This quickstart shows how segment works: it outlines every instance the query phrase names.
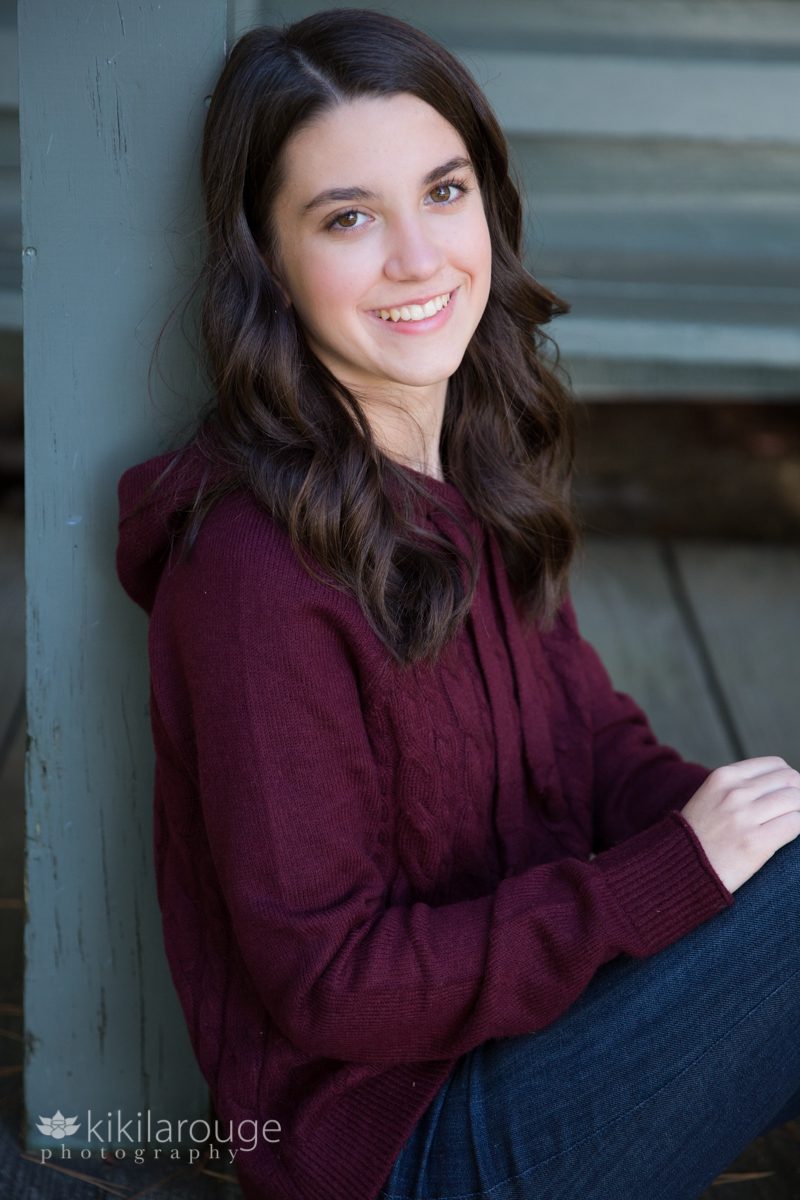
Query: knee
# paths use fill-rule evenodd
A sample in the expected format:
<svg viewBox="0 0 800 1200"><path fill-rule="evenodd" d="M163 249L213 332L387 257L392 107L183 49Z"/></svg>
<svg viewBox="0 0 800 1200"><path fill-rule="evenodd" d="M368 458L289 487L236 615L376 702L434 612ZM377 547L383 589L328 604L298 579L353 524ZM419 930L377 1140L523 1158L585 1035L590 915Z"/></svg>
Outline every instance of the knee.
<svg viewBox="0 0 800 1200"><path fill-rule="evenodd" d="M757 911L763 911L764 918L773 920L781 913L788 917L794 914L800 916L800 835L778 848L759 870L734 893L734 906L739 907L745 902Z"/></svg>

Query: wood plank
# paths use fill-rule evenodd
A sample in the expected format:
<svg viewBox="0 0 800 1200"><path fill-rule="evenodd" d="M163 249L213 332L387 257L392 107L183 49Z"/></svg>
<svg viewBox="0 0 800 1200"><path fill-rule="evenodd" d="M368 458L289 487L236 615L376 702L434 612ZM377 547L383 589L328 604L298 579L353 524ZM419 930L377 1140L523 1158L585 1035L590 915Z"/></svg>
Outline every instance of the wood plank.
<svg viewBox="0 0 800 1200"><path fill-rule="evenodd" d="M773 292L759 297L759 303L780 304L785 289L784 307L799 310L797 279L800 250L796 195L750 196L744 188L726 199L715 193L665 199L658 204L651 193L597 195L589 185L587 201L540 195L534 178L528 183L534 215L529 252L551 269L580 278L618 281L622 283L693 284L707 288L727 288L745 303L747 283ZM717 296L708 297L711 310ZM756 306L751 316L758 319Z"/></svg>
<svg viewBox="0 0 800 1200"><path fill-rule="evenodd" d="M6 1004L21 1003L23 968L23 921L24 803L24 772L26 729L24 714L18 710L18 716L4 749L3 760L0 766L0 859L0 1002ZM23 700L21 689L17 701Z"/></svg>
<svg viewBox="0 0 800 1200"><path fill-rule="evenodd" d="M18 104L18 82L17 41L16 32L13 27L0 25L0 108L7 109L16 109Z"/></svg>
<svg viewBox="0 0 800 1200"><path fill-rule="evenodd" d="M663 0L645 5L639 0L577 0L556 4L549 0L503 0L503 4L487 5L484 0L458 0L458 23L469 36L470 46L494 46L499 38L507 45L526 38L531 46L557 49L577 45L595 50L600 47L632 47L652 55L673 54L678 46L686 53L704 51L713 46L718 54L741 52L749 56L767 57L769 53L791 55L800 45L800 14L795 0ZM424 0L405 0L404 9L412 20L422 16L442 30L452 27L453 15L445 6L431 6Z"/></svg>
<svg viewBox="0 0 800 1200"><path fill-rule="evenodd" d="M597 315L583 317L570 314L553 321L553 335L567 358L602 358L609 362L671 363L708 365L723 364L732 367L742 366L796 370L800 365L800 328L789 326L723 325L707 321L685 321L650 319L612 319Z"/></svg>
<svg viewBox="0 0 800 1200"><path fill-rule="evenodd" d="M800 316L800 289L772 284L753 284L749 292L743 285L706 282L690 277L688 268L684 280L665 280L659 269L663 256L649 256L654 271L651 276L632 280L615 278L611 270L604 276L547 275L547 286L571 303L570 319L612 322L625 321L645 321L660 325L664 337L688 324L710 330L746 332L748 327L755 326L757 353L754 357L760 360L768 343L763 335L777 329L780 334L793 328ZM715 355L723 354L726 361L735 362L737 357L722 343ZM550 263L572 271L577 269L565 258L555 264L551 252ZM797 270L800 275L800 258L798 254ZM791 261L787 246L787 265Z"/></svg>
<svg viewBox="0 0 800 1200"><path fill-rule="evenodd" d="M575 394L582 401L597 403L627 399L644 402L691 398L697 402L717 400L750 403L761 398L783 403L796 403L798 393L798 373L796 368L779 370L754 366L732 366L716 363L666 363L661 362L609 360L601 356L569 359L565 353L563 360L570 376Z"/></svg>
<svg viewBox="0 0 800 1200"><path fill-rule="evenodd" d="M533 199L534 214L542 203L553 211L592 212L597 204L602 212L611 206L651 212L697 210L704 214L718 207L722 213L772 212L789 213L800 183L800 157L795 146L754 143L747 145L714 144L713 148L698 142L679 140L652 142L648 139L607 140L587 137L547 138L511 137L514 156Z"/></svg>
<svg viewBox="0 0 800 1200"><path fill-rule="evenodd" d="M731 741L706 678L700 655L676 603L666 563L656 540L647 538L617 538L594 535L585 537L585 553L573 568L572 594L582 632L600 654L616 687L632 695L645 711L658 738L677 749L685 757L714 767L735 758Z"/></svg>
<svg viewBox="0 0 800 1200"><path fill-rule="evenodd" d="M701 58L655 58L640 54L586 54L521 52L515 49L477 50L453 46L484 89L505 130L529 135L701 140L732 143L749 142L800 144L800 125L795 118L800 91L800 64Z"/></svg>
<svg viewBox="0 0 800 1200"><path fill-rule="evenodd" d="M24 526L20 518L0 512L0 771L5 747L9 739L14 736L12 725L24 687L25 677L25 601L24 578Z"/></svg>
<svg viewBox="0 0 800 1200"><path fill-rule="evenodd" d="M173 336L165 390L150 403L147 371L155 334L194 279L201 219L197 180L197 156L208 93L224 61L227 1L121 0L103 6L28 0L19 6L23 223L27 588L28 833L25 1010L27 1147L52 1143L35 1129L36 1113L145 1110L172 1120L205 1116L208 1094L192 1051L165 957L152 862L153 748L148 716L147 622L120 587L113 571L118 519L116 483L124 468L156 451L186 413L179 399L198 379L193 356L179 335ZM86 1120L71 1146L86 1136Z"/></svg>
<svg viewBox="0 0 800 1200"><path fill-rule="evenodd" d="M712 660L724 690L747 758L774 753L800 768L800 552L796 545L729 545L705 541L678 543L675 555Z"/></svg>
<svg viewBox="0 0 800 1200"><path fill-rule="evenodd" d="M557 51L576 46L596 51L599 46L617 49L628 46L650 55L706 52L712 47L718 55L785 58L800 48L800 12L794 0L664 0L644 5L640 0L574 0L556 4L549 0L505 0L498 4L487 4L485 0L458 0L458 4L431 5L428 0L404 0L400 15L450 45L457 33L460 44L481 49L509 45ZM339 7L339 0L249 0L234 0L235 28L237 32L258 23L292 21L321 9Z"/></svg>

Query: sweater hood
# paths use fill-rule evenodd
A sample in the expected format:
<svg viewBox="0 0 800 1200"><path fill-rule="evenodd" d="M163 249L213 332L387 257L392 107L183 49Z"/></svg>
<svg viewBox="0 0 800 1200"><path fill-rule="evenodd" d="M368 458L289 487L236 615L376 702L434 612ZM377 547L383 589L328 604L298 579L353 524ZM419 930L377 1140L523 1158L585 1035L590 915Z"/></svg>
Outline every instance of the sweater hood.
<svg viewBox="0 0 800 1200"><path fill-rule="evenodd" d="M182 448L163 453L130 467L120 477L117 487L119 516L116 567L118 578L130 598L149 614L153 607L161 574L168 559L181 514L190 506L198 492L215 474L214 462L203 452L203 443L197 439Z"/></svg>
<svg viewBox="0 0 800 1200"><path fill-rule="evenodd" d="M130 467L122 475L117 484L119 518L116 557L117 575L127 595L148 614L152 611L162 571L168 560L181 515L191 505L201 488L221 477L223 470L215 453L216 438L211 424L204 424L190 442L180 448L157 455ZM403 471L426 488L428 495L414 500L418 514L428 516L443 504L474 525L475 519L459 488L450 481L440 480L403 465ZM386 486L393 497L399 497L390 480Z"/></svg>

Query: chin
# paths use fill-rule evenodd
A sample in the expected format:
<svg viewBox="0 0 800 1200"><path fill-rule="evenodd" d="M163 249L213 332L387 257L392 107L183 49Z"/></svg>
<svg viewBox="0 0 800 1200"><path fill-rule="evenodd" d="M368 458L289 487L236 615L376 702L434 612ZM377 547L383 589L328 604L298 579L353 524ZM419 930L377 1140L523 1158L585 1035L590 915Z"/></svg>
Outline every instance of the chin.
<svg viewBox="0 0 800 1200"><path fill-rule="evenodd" d="M428 367L422 367L418 365L414 368L399 371L394 374L395 382L414 387L430 387L447 381L456 371L463 360L464 353Z"/></svg>
<svg viewBox="0 0 800 1200"><path fill-rule="evenodd" d="M447 383L457 368L451 370L421 375L396 375L392 377L392 383L410 388L421 390L438 386Z"/></svg>

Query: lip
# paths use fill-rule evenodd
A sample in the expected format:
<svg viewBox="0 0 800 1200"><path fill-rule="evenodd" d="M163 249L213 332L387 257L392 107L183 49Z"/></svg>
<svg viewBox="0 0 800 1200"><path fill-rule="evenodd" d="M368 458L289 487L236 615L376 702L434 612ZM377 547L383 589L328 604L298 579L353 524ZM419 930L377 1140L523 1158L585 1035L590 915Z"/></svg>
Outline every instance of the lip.
<svg viewBox="0 0 800 1200"><path fill-rule="evenodd" d="M381 318L378 310L371 310L371 316L383 327L392 332L407 335L419 334L434 331L443 326L450 318L452 311L455 306L460 286L449 290L450 299L449 303L431 317L416 321L386 321ZM401 305L394 305L388 306L396 308L405 307L415 304L423 305L437 296L447 294L447 292L439 291L422 300L410 300Z"/></svg>

